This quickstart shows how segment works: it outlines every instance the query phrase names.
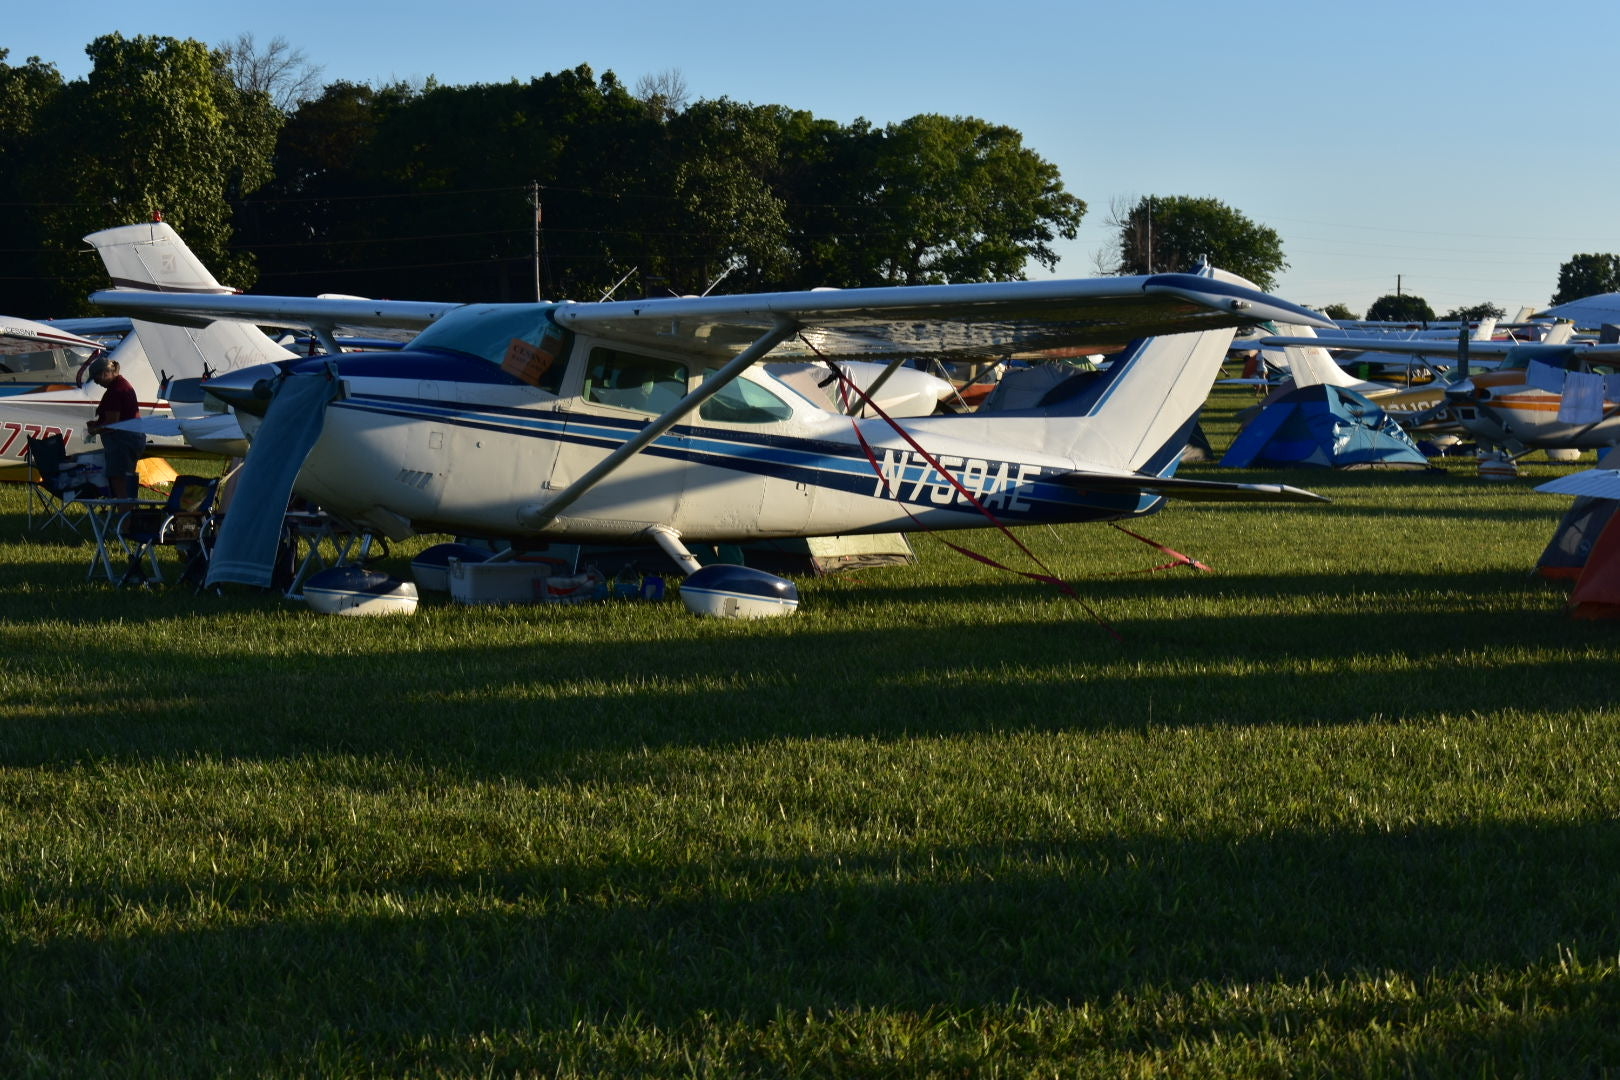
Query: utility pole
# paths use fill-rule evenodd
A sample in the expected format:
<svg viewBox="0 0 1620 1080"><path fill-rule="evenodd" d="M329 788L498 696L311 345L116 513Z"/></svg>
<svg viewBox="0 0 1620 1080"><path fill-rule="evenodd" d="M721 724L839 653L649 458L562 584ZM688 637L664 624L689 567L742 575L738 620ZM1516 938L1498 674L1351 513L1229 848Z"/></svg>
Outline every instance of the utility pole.
<svg viewBox="0 0 1620 1080"><path fill-rule="evenodd" d="M1146 218L1147 226L1147 241L1146 268L1148 275L1153 273L1152 217L1153 205L1152 197L1148 196L1147 201L1147 214Z"/></svg>
<svg viewBox="0 0 1620 1080"><path fill-rule="evenodd" d="M541 275L541 231L542 212L539 181L532 180L530 185L529 200L534 212L533 221L533 271L536 302L543 301Z"/></svg>
<svg viewBox="0 0 1620 1080"><path fill-rule="evenodd" d="M1402 294L1402 275L1397 274L1397 287L1396 296L1399 298Z"/></svg>

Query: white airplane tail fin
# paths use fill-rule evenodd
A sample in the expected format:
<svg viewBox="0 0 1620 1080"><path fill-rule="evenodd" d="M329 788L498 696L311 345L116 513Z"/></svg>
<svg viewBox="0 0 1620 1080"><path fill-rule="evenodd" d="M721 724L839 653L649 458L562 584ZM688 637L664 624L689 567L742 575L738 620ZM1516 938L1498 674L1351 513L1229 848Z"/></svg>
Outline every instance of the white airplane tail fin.
<svg viewBox="0 0 1620 1080"><path fill-rule="evenodd" d="M1559 320L1550 326L1541 340L1541 344L1552 345L1558 345L1567 344L1574 336L1574 322Z"/></svg>
<svg viewBox="0 0 1620 1080"><path fill-rule="evenodd" d="M1143 338L1133 343L1101 372L1086 375L1055 387L1037 408L1010 413L995 420L994 439L1071 459L1094 467L1163 476L1174 470L1235 336L1231 328ZM1205 275L1252 289L1251 283L1227 272L1209 269Z"/></svg>
<svg viewBox="0 0 1620 1080"><path fill-rule="evenodd" d="M1077 399L1048 406L1048 436L1042 449L1098 466L1159 475L1171 469L1179 459L1232 342L1233 330L1214 330L1141 339L1116 358ZM1065 424L1062 419L1078 415L1088 418L1084 425Z"/></svg>
<svg viewBox="0 0 1620 1080"><path fill-rule="evenodd" d="M1283 348L1267 347L1262 350L1262 354L1281 352L1285 360L1278 366L1284 366L1289 370L1295 386L1329 385L1341 387L1364 395L1386 393L1392 390L1389 386L1355 378L1332 358L1326 348L1311 346L1290 346ZM1316 338L1315 330L1309 327L1274 323L1278 336Z"/></svg>
<svg viewBox="0 0 1620 1080"><path fill-rule="evenodd" d="M99 253L117 289L169 292L228 293L233 291L220 284L169 225L162 221L117 227L84 237ZM136 319L135 332L159 381L205 377L225 371L295 356L252 325L221 321L199 330Z"/></svg>
<svg viewBox="0 0 1620 1080"><path fill-rule="evenodd" d="M1477 341L1488 341L1492 340L1498 320L1494 317L1485 317L1480 320L1470 340Z"/></svg>

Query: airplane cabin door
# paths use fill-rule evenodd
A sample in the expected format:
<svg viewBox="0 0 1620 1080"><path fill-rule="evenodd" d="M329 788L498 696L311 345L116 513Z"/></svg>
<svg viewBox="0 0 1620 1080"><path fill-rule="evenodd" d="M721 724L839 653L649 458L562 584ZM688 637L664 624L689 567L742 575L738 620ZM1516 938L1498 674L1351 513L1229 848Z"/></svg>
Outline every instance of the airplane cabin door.
<svg viewBox="0 0 1620 1080"><path fill-rule="evenodd" d="M567 486L685 397L692 374L687 362L598 344L588 349L580 392L567 414L566 433L552 478L553 495ZM629 537L639 535L648 525L672 523L688 478L688 437L678 425L604 479L570 508L565 518L591 518Z"/></svg>

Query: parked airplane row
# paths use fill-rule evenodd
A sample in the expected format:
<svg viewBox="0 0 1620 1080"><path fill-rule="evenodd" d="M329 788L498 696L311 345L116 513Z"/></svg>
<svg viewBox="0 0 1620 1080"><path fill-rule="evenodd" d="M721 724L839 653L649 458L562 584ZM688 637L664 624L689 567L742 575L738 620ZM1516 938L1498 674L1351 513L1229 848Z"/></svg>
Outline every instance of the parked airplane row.
<svg viewBox="0 0 1620 1080"><path fill-rule="evenodd" d="M1570 427L1547 433L1516 413L1531 391L1561 401L1576 375L1596 376L1601 417L1575 437L1614 442L1613 348L1468 341L1471 358L1501 357L1498 371L1412 392L1352 379L1323 347L1450 358L1459 342L1359 337L1222 271L1091 280L844 290L586 303L460 304L237 295L218 283L165 223L111 228L87 237L120 287L95 293L94 302L137 327L111 349L139 393L156 449L241 453L248 439L277 451L250 455L237 498L279 507L294 492L376 533L442 532L517 540L655 544L688 570L698 566L685 543L1122 518L1154 513L1169 498L1311 500L1299 488L1179 479L1174 470L1236 328L1266 325L1260 346L1285 360L1297 383L1328 382L1377 396L1392 413L1438 418L1443 410L1474 437L1518 448L1571 437ZM1000 413L927 417L950 386L898 365L916 357L955 363L1130 340L1133 344L1080 391ZM75 452L99 393L75 388L27 393L0 401L0 424L62 432ZM228 516L220 577L263 584L270 573L261 538L232 537ZM342 353L339 331L403 330L418 335L401 351ZM103 342L9 319L19 333L84 358ZM329 352L311 360L273 341L259 326L306 328Z"/></svg>
<svg viewBox="0 0 1620 1080"><path fill-rule="evenodd" d="M1586 449L1609 446L1620 440L1620 346L1573 341L1569 322L1553 323L1540 341L1495 340L1479 336L1424 339L1365 334L1315 332L1310 328L1278 327L1278 333L1258 337L1256 344L1299 385L1329 384L1351 389L1377 404L1410 430L1423 434L1457 433L1483 446L1516 457L1536 449ZM1429 384L1405 387L1355 378L1329 353L1330 348L1352 363L1371 353L1384 357L1409 356L1443 372ZM1447 369L1458 369L1455 377L1448 377Z"/></svg>

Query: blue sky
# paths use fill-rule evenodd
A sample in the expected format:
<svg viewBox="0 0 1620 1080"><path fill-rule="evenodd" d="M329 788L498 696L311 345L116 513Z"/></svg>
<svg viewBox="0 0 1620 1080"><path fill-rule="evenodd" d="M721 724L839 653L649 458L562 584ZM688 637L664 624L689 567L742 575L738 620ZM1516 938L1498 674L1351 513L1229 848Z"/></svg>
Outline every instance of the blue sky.
<svg viewBox="0 0 1620 1080"><path fill-rule="evenodd" d="M12 64L37 54L73 79L88 73L85 44L110 31L192 37L215 45L251 31L261 44L283 36L323 68L323 80L501 82L587 64L633 85L640 76L677 69L692 95L800 107L828 120L890 122L925 112L975 116L1016 128L1090 208L1077 241L1063 243L1057 277L1093 276L1096 252L1110 245L1109 204L1148 194L1213 196L1280 232L1290 265L1276 291L1303 304L1345 303L1358 311L1397 286L1426 298L1437 311L1490 299L1511 312L1549 301L1560 264L1578 251L1620 252L1620 150L1609 52L1620 34L1620 3L1366 2L1351 5L1253 2L1051 3L1033 0L990 3L821 0L808 5L702 0L698 3L402 2L386 5L289 0L244 6L171 0L139 5L78 0L68 5L18 4L0 38Z"/></svg>

